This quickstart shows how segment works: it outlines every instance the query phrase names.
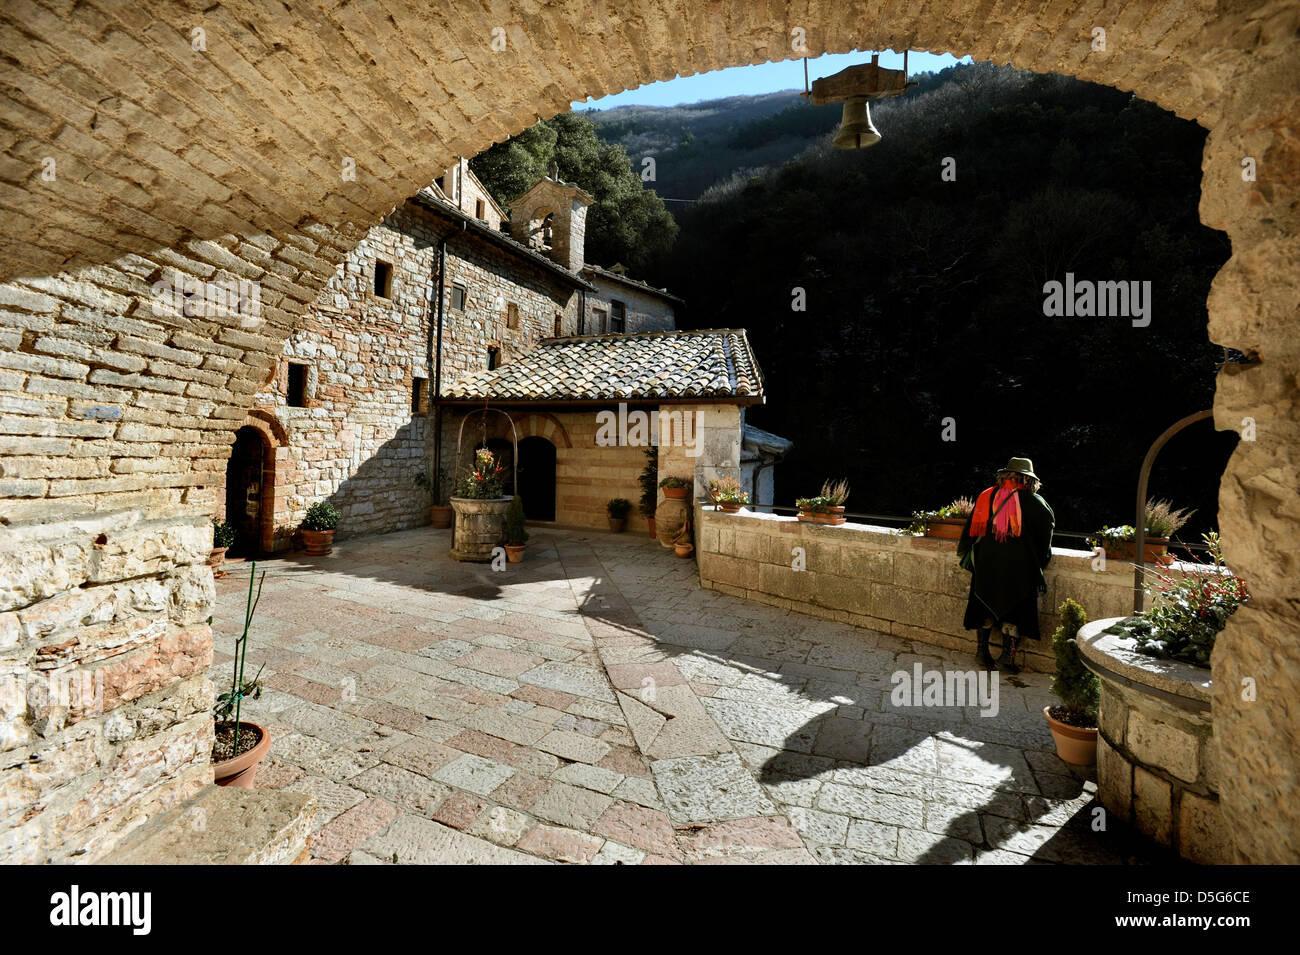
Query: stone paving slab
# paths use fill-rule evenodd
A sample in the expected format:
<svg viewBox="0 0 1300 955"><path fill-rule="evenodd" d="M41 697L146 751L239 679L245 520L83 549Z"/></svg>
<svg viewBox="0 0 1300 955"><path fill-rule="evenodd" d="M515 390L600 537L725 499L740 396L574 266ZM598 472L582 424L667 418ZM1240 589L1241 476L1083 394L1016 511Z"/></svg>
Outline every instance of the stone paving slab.
<svg viewBox="0 0 1300 955"><path fill-rule="evenodd" d="M315 862L360 864L511 863L644 864L998 864L1165 861L1168 857L1112 822L1109 834L1090 830L1096 779L1059 761L1041 717L1048 681L1037 673L1001 683L997 718L963 707L896 707L890 698L893 673L914 667L969 669L969 661L932 647L699 589L694 566L640 536L536 529L525 561L499 573L449 560L447 532L421 529L338 543L330 558L293 557L261 563L269 572L249 654L265 667L263 696L245 703L247 716L271 728L273 750L258 776L259 787L310 794L316 801L311 850ZM238 567L218 584L213 678L225 684L247 583Z"/></svg>

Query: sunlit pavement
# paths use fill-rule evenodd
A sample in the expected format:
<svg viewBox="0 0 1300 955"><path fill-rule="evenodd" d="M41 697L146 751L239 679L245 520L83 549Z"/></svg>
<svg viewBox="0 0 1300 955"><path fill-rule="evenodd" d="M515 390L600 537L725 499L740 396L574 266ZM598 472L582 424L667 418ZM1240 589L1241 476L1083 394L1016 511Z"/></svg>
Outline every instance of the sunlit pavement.
<svg viewBox="0 0 1300 955"><path fill-rule="evenodd" d="M245 716L270 727L274 743L256 785L312 793L318 803L311 855L322 863L1007 863L1148 863L1174 860L1100 811L1093 772L1073 769L1058 759L1040 710L1052 700L1044 674L999 678L996 715L982 717L979 705L894 707L892 674L973 667L966 656L700 589L695 566L642 535L533 530L525 561L498 571L449 559L449 532L421 529L337 543L330 557L271 559L250 642L249 667L264 665L262 698L245 703ZM235 563L217 584L215 683L229 686L231 652L242 621L249 565Z"/></svg>

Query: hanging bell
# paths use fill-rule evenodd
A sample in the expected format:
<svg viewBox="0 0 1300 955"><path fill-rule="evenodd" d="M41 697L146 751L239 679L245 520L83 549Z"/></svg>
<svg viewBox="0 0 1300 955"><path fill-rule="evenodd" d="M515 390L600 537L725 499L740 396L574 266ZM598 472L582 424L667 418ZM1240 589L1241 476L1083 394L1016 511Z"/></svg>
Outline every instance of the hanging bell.
<svg viewBox="0 0 1300 955"><path fill-rule="evenodd" d="M831 144L838 149L863 149L878 143L882 137L872 123L867 99L862 97L855 97L844 100L841 125Z"/></svg>

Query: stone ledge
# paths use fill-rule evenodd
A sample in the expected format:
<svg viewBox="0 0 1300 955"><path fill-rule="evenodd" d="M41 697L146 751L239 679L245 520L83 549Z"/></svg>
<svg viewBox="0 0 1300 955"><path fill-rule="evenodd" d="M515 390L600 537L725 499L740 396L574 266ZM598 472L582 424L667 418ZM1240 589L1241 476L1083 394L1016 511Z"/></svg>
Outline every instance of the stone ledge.
<svg viewBox="0 0 1300 955"><path fill-rule="evenodd" d="M313 817L316 807L313 795L265 790L248 790L213 785L144 824L130 835L118 849L98 863L114 865L265 865L296 864L306 861Z"/></svg>
<svg viewBox="0 0 1300 955"><path fill-rule="evenodd" d="M1209 671L1180 661L1161 659L1137 652L1133 638L1125 638L1102 632L1122 618L1105 618L1087 623L1079 631L1076 642L1086 666L1102 678L1156 697L1169 705L1195 713L1210 713L1212 686Z"/></svg>

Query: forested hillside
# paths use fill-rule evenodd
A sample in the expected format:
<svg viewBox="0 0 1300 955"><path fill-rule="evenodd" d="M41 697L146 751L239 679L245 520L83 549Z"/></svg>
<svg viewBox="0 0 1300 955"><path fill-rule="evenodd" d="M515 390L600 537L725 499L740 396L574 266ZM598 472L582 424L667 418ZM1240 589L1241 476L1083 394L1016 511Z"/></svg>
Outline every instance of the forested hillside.
<svg viewBox="0 0 1300 955"><path fill-rule="evenodd" d="M732 134L732 142L772 139L761 127L822 129L818 143L771 171L735 175L677 213L682 233L652 279L687 298L690 327L747 327L767 377L768 405L751 413L753 423L794 439L797 448L777 474L781 504L816 491L825 477L847 475L853 486L850 509L893 514L938 505L986 486L992 470L1013 454L1033 457L1061 527L1073 531L1132 521L1137 474L1146 447L1169 423L1211 405L1216 362L1223 354L1207 340L1205 302L1211 279L1230 252L1226 237L1202 226L1196 216L1204 129L1112 88L984 65L944 70L943 80L872 110L884 141L865 151L841 152L828 147L838 117L809 119L809 106L775 112ZM1152 477L1152 493L1201 510L1185 538L1214 520L1218 480L1235 438L1202 424L1167 446ZM1067 271L1084 280L1151 282L1150 324L1140 328L1124 317L1045 317L1044 282L1065 280ZM802 288L807 310L791 309Z"/></svg>

